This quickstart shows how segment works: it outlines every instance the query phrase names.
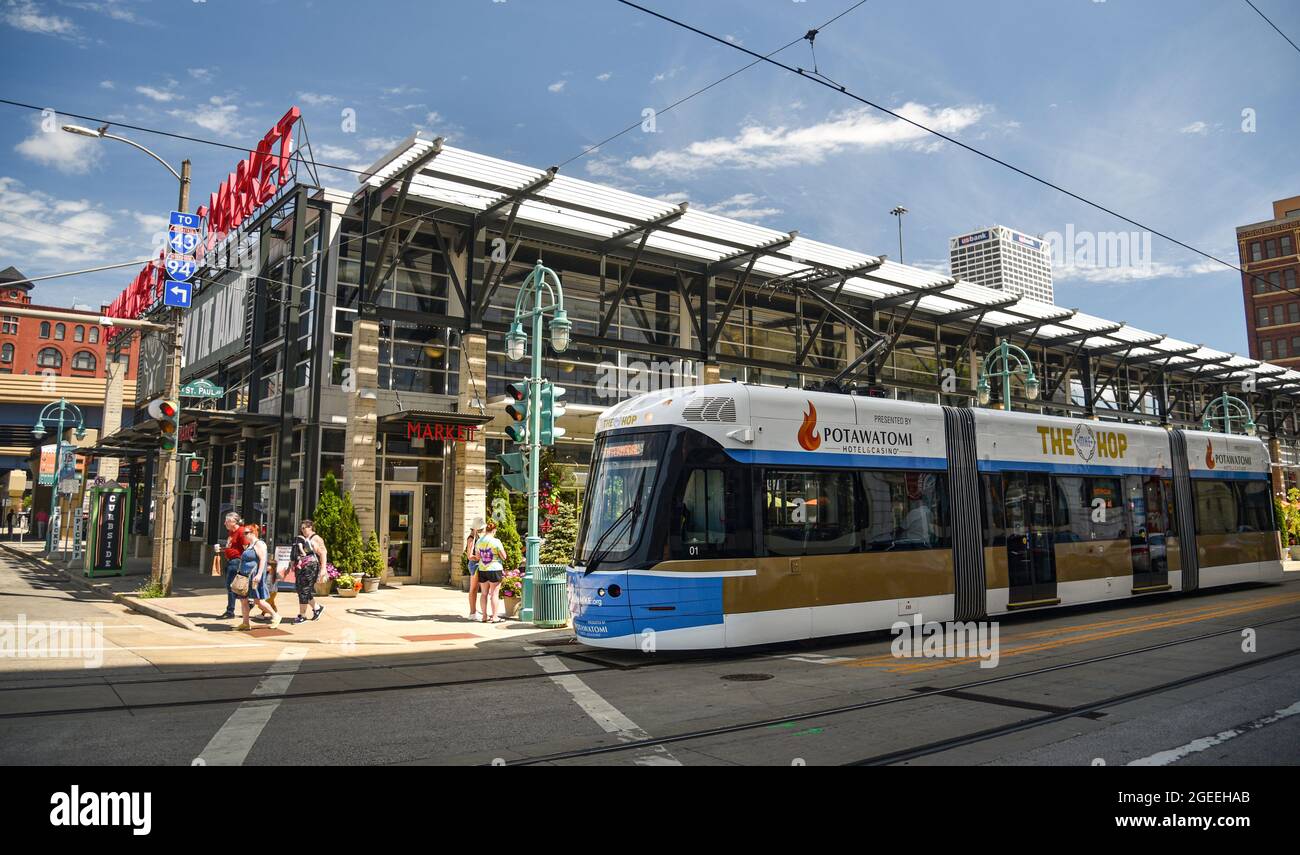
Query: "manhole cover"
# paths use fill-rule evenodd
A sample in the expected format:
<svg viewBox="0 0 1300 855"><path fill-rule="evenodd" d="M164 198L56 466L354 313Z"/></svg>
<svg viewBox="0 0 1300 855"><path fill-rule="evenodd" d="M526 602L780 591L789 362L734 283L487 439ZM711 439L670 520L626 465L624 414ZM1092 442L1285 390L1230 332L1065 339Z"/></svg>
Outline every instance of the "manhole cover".
<svg viewBox="0 0 1300 855"><path fill-rule="evenodd" d="M773 674L755 673L740 673L736 674L730 674L722 676L721 679L729 681L744 682L757 682L772 679Z"/></svg>

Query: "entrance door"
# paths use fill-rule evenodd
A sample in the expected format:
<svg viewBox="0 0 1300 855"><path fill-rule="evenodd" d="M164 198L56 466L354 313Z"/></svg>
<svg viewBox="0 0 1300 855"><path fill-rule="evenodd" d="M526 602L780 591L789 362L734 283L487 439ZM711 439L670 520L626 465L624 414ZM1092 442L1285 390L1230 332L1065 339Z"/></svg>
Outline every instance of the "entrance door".
<svg viewBox="0 0 1300 855"><path fill-rule="evenodd" d="M419 546L419 531L418 498L414 488L385 485L384 490L383 513L383 535L381 544L386 556L386 575L397 577L418 576Z"/></svg>
<svg viewBox="0 0 1300 855"><path fill-rule="evenodd" d="M1056 579L1053 544L1052 495L1050 478L1044 474L1006 473L1005 478L1004 498L1009 579L1009 605L1013 607L1056 603Z"/></svg>
<svg viewBox="0 0 1300 855"><path fill-rule="evenodd" d="M1165 493L1167 483L1158 477L1128 476L1126 480L1126 491L1132 514L1131 550L1133 569L1133 593L1144 593L1168 589L1168 540L1170 524L1166 514L1170 506Z"/></svg>

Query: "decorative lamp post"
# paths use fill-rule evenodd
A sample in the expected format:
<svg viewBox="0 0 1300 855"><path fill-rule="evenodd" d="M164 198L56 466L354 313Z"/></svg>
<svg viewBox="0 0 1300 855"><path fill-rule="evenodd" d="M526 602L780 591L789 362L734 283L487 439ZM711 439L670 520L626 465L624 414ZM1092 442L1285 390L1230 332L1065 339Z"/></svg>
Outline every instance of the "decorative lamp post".
<svg viewBox="0 0 1300 855"><path fill-rule="evenodd" d="M543 319L548 313L553 315L549 325L552 348L560 354L569 348L572 326L564 309L562 285L557 274L543 265L540 258L522 284L517 297L514 317L506 337L506 355L512 361L522 361L529 343L529 335L525 331L525 323L531 323L531 365L528 381L529 399L527 413L526 439L528 454L528 531L526 541L526 567L523 585L520 619L541 624L554 624L557 619L563 623L563 615L540 614L535 607L536 589L541 581L538 577L539 553L541 541L538 522L539 508L539 464L541 444L543 328Z"/></svg>
<svg viewBox="0 0 1300 855"><path fill-rule="evenodd" d="M1023 349L1011 344L1005 338L1000 340L999 346L985 356L980 376L977 385L977 398L980 406L987 406L991 398L991 387L989 376L1000 378L1004 411L1011 411L1011 379L1018 374L1024 374L1024 387L1026 397L1030 400L1038 400L1040 385L1033 371L1031 359Z"/></svg>
<svg viewBox="0 0 1300 855"><path fill-rule="evenodd" d="M1228 394L1226 388L1220 397L1210 402L1204 413L1201 428L1207 432L1215 429L1215 422L1221 422L1222 433L1229 434L1234 433L1234 424L1240 422L1244 433L1249 436L1256 436L1256 426L1251 409L1244 401ZM1217 409L1219 413L1216 417L1212 413Z"/></svg>

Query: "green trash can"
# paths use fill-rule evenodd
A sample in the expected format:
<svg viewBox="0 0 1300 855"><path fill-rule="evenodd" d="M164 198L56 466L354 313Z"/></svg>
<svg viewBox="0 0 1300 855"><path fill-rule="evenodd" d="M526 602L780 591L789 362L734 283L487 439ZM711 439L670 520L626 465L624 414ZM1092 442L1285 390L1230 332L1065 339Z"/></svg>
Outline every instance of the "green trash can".
<svg viewBox="0 0 1300 855"><path fill-rule="evenodd" d="M568 566L563 564L541 564L536 566L533 582L533 624L545 628L556 628L568 625L567 572Z"/></svg>

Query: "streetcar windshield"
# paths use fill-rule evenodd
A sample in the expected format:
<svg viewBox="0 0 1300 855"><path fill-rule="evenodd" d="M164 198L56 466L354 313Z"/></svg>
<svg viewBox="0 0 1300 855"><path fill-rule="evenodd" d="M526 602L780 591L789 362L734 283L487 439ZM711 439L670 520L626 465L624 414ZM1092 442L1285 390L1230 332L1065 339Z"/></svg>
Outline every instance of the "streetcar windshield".
<svg viewBox="0 0 1300 855"><path fill-rule="evenodd" d="M587 519L576 552L577 563L585 564L599 551L606 561L617 561L626 557L637 544L650 503L649 497L654 487L666 440L666 433L628 435L605 438L598 447L593 462L594 473L585 495Z"/></svg>

